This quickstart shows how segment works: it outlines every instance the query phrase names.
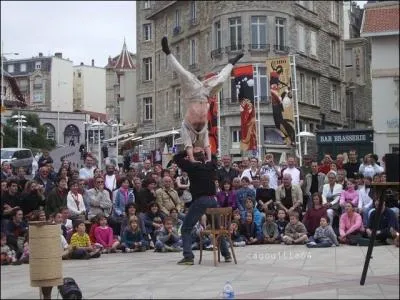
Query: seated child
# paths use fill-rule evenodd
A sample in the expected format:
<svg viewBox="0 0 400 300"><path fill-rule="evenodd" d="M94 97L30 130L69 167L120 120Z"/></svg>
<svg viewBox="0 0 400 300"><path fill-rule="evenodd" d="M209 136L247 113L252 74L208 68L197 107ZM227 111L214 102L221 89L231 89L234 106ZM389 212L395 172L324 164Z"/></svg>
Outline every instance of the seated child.
<svg viewBox="0 0 400 300"><path fill-rule="evenodd" d="M204 215L202 215L200 219L193 228L192 233L191 231L192 241L192 250L199 250L200 248L200 235L202 231L206 229L207 225L207 217L204 213ZM207 235L203 235L203 249L207 249L206 250L210 249L212 250L211 240L209 236Z"/></svg>
<svg viewBox="0 0 400 300"><path fill-rule="evenodd" d="M338 241L335 233L331 226L329 225L327 217L321 217L320 221L320 225L316 230L313 236L310 237L308 242L307 245L308 248L318 248L335 246L339 246L339 242Z"/></svg>
<svg viewBox="0 0 400 300"><path fill-rule="evenodd" d="M307 240L308 242L307 231L305 227L304 224L299 221L299 216L298 212L294 211L289 214L290 221L285 228L285 233L282 239L285 244L304 244Z"/></svg>
<svg viewBox="0 0 400 300"><path fill-rule="evenodd" d="M84 221L80 219L77 219L74 225L75 233L72 234L70 245L72 250L71 255L71 259L83 259L98 258L101 254L100 249L95 249L92 245L90 241L89 236L86 232L86 229Z"/></svg>
<svg viewBox="0 0 400 300"><path fill-rule="evenodd" d="M286 225L287 227L288 222L286 219L286 213L283 209L279 209L278 212L277 216L277 220L274 222L277 224L278 230L278 235L277 240L283 242L282 240L283 234L284 236Z"/></svg>
<svg viewBox="0 0 400 300"><path fill-rule="evenodd" d="M234 221L230 224L230 228L229 230L231 235L231 239L234 247L244 247L246 244L243 237L240 235L239 226L238 222ZM240 214L239 215L240 217Z"/></svg>
<svg viewBox="0 0 400 300"><path fill-rule="evenodd" d="M256 232L257 236L260 241L262 240L262 228L264 221L264 213L262 213L256 208L255 207L255 203L253 198L252 197L248 197L245 202L245 213L252 213L253 216L253 220L256 226Z"/></svg>
<svg viewBox="0 0 400 300"><path fill-rule="evenodd" d="M182 251L182 242L181 238L174 228L173 225L173 219L169 216L167 216L164 220L164 225L162 229L158 231L156 239L157 239L155 245L155 251L158 252L177 252Z"/></svg>
<svg viewBox="0 0 400 300"><path fill-rule="evenodd" d="M238 226L242 223L241 216L239 209L235 209L233 212L232 221L237 223L238 225Z"/></svg>
<svg viewBox="0 0 400 300"><path fill-rule="evenodd" d="M15 250L12 250L7 244L7 238L6 234L2 232L1 235L1 265L5 265L12 264L14 265L21 264L21 262L17 260Z"/></svg>
<svg viewBox="0 0 400 300"><path fill-rule="evenodd" d="M278 226L274 221L274 212L272 211L267 211L266 214L266 220L264 224L262 229L263 233L264 243L268 244L272 244L279 243L278 237L279 233Z"/></svg>
<svg viewBox="0 0 400 300"><path fill-rule="evenodd" d="M193 155L193 147L200 147L204 149L208 161L211 161L211 151L208 134L208 118L209 106L208 97L212 97L216 95L221 88L224 81L229 79L233 66L244 54L240 54L233 58L229 59L228 65L223 68L220 73L205 80L201 81L193 74L184 69L170 52L167 38L163 37L161 42L163 51L167 56L169 62L173 69L178 75L181 82L182 90L182 97L187 105L186 114L181 127L181 136L190 161L196 162Z"/></svg>
<svg viewBox="0 0 400 300"><path fill-rule="evenodd" d="M247 212L246 215L246 221L240 225L240 233L244 238L246 245L255 244L259 242L257 235L256 225L253 220L253 215L251 212Z"/></svg>
<svg viewBox="0 0 400 300"><path fill-rule="evenodd" d="M140 229L140 227L138 223L138 219L134 216L130 218L129 224L123 231L121 242L122 247L124 252L128 253L133 252L142 252L146 251L148 244L149 243L145 240L143 232Z"/></svg>
<svg viewBox="0 0 400 300"><path fill-rule="evenodd" d="M169 217L170 215L173 219L173 225L177 233L181 236L181 229L183 222L178 216L179 216L179 213L177 209L176 208L172 208L169 213Z"/></svg>
<svg viewBox="0 0 400 300"><path fill-rule="evenodd" d="M150 241L154 243L155 245L157 231L161 229L164 216L160 211L159 205L155 202L151 202L149 205L149 210L144 215L144 221L145 231L146 235L150 235Z"/></svg>
<svg viewBox="0 0 400 300"><path fill-rule="evenodd" d="M107 219L104 215L100 215L97 219L98 225L95 229L94 231L96 243L96 245L99 245L102 250L102 253L116 253L117 248L120 244L118 240L114 239L113 232L112 228L107 225Z"/></svg>

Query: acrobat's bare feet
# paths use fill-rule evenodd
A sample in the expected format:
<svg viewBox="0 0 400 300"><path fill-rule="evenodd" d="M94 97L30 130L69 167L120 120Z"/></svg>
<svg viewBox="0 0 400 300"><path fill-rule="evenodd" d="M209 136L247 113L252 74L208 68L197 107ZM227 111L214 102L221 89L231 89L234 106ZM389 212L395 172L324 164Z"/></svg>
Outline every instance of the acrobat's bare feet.
<svg viewBox="0 0 400 300"><path fill-rule="evenodd" d="M242 53L239 54L233 58L229 59L228 62L232 64L233 65L234 65L242 58L244 54Z"/></svg>
<svg viewBox="0 0 400 300"><path fill-rule="evenodd" d="M167 55L169 55L171 53L169 48L168 41L167 37L164 36L162 39L161 43L163 52Z"/></svg>

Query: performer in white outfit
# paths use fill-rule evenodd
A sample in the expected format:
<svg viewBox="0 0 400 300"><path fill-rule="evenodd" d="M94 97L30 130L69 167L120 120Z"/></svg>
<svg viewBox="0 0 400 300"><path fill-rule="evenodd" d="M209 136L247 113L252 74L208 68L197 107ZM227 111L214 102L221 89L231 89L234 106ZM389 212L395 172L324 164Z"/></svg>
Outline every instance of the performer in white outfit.
<svg viewBox="0 0 400 300"><path fill-rule="evenodd" d="M209 141L207 124L208 120L209 103L207 98L215 96L222 87L224 81L229 78L234 65L244 54L240 54L229 60L228 65L223 68L220 73L205 80L201 81L193 74L184 69L182 66L171 53L168 44L167 38L163 36L162 43L162 50L167 56L168 61L172 67L177 73L181 84L182 96L187 106L186 114L182 123L181 136L188 154L190 161L196 162L193 156L193 147L200 147L204 149L208 161L211 160L211 150Z"/></svg>

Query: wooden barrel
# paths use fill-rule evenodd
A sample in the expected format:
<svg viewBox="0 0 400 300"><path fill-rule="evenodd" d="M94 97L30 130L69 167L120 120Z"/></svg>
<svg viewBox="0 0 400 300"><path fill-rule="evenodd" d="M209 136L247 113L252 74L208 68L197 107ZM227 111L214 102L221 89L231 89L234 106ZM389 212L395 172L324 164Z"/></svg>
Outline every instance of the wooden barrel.
<svg viewBox="0 0 400 300"><path fill-rule="evenodd" d="M51 224L44 222L29 222L29 261L31 285L33 287L48 287L61 285L63 283L62 266L61 232L60 224Z"/></svg>

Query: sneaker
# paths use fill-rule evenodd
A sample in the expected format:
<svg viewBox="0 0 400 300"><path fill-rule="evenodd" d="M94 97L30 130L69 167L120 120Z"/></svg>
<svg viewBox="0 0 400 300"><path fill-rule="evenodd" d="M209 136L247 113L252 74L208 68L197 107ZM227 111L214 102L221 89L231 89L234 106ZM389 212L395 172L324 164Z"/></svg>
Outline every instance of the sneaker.
<svg viewBox="0 0 400 300"><path fill-rule="evenodd" d="M235 247L239 247L239 242L233 242L233 246Z"/></svg>
<svg viewBox="0 0 400 300"><path fill-rule="evenodd" d="M95 252L91 252L93 253L89 254L90 258L99 258L101 256L101 252L99 251Z"/></svg>
<svg viewBox="0 0 400 300"><path fill-rule="evenodd" d="M205 246L205 250L209 251L213 251L214 247L212 244L210 245L206 247Z"/></svg>
<svg viewBox="0 0 400 300"><path fill-rule="evenodd" d="M154 243L152 240L149 244L149 248L152 249L154 249L155 248Z"/></svg>
<svg viewBox="0 0 400 300"><path fill-rule="evenodd" d="M308 242L307 245L310 245L315 246L316 244L316 242Z"/></svg>
<svg viewBox="0 0 400 300"><path fill-rule="evenodd" d="M166 245L162 248L166 251L161 251L164 252L174 252L174 248L170 246Z"/></svg>
<svg viewBox="0 0 400 300"><path fill-rule="evenodd" d="M126 248L125 251L127 253L131 253L132 251L132 249L128 248Z"/></svg>
<svg viewBox="0 0 400 300"><path fill-rule="evenodd" d="M13 262L12 261L11 265L20 265L23 263L21 261L17 260Z"/></svg>
<svg viewBox="0 0 400 300"><path fill-rule="evenodd" d="M225 256L225 262L228 263L232 262L232 257L231 256L227 256L226 258Z"/></svg>
<svg viewBox="0 0 400 300"><path fill-rule="evenodd" d="M240 241L242 242L238 242L238 246L241 247L245 247L246 246L246 242L244 241Z"/></svg>
<svg viewBox="0 0 400 300"><path fill-rule="evenodd" d="M144 246L141 246L140 248L140 252L144 252L148 249Z"/></svg>
<svg viewBox="0 0 400 300"><path fill-rule="evenodd" d="M110 253L117 253L117 250L115 249L110 249Z"/></svg>
<svg viewBox="0 0 400 300"><path fill-rule="evenodd" d="M192 258L184 258L180 260L180 262L179 260L177 264L180 265L194 265L194 259Z"/></svg>

